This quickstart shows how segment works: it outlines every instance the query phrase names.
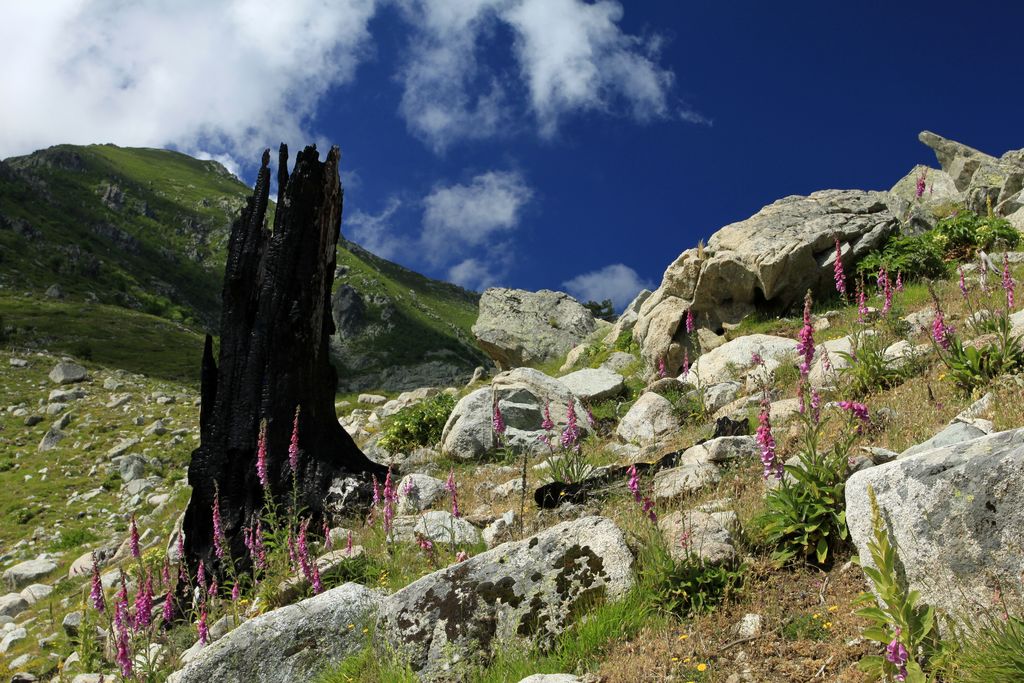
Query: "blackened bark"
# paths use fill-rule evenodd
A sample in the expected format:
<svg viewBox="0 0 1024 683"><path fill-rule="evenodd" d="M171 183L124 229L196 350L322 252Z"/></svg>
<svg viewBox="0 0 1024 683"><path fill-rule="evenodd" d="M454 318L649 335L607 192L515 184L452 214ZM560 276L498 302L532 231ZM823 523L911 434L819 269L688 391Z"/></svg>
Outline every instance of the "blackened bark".
<svg viewBox="0 0 1024 683"><path fill-rule="evenodd" d="M278 201L272 233L264 228L270 184L269 151L265 151L253 195L232 227L224 278L219 363L214 361L212 339L207 337L202 364L200 446L193 451L188 476L193 491L183 523L186 563L193 576L201 559L213 573L224 573L225 563L214 558L212 512L215 494L218 490L227 549L239 569L250 566L242 530L263 507L265 494L256 471L257 446L261 420L267 421L267 467L273 499L282 507L292 504L293 479L287 456L295 412L299 406L298 505L315 523L323 516L325 493L336 478L381 474L382 467L368 460L338 422L334 405L337 375L329 361L328 340L335 330L330 311L330 297L340 229L342 194L338 173L339 150L333 146L322 164L314 145L299 153L291 177L287 171L287 146L281 145L278 170Z"/></svg>

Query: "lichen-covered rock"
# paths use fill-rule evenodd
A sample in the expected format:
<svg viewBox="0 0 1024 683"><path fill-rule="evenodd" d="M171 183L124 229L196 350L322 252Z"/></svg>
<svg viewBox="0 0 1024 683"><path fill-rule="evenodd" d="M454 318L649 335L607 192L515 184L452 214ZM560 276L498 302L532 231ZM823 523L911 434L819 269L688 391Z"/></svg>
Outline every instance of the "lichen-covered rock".
<svg viewBox="0 0 1024 683"><path fill-rule="evenodd" d="M554 526L529 539L503 545L422 578L386 598L380 607L376 633L382 643L398 651L425 680L446 680L446 673L455 662L489 651L494 645L536 639L547 643L570 624L577 610L596 601L620 599L631 587L633 558L622 533L611 520L599 517L586 517Z"/></svg>
<svg viewBox="0 0 1024 683"><path fill-rule="evenodd" d="M358 584L349 583L298 603L269 612L245 622L216 642L206 646L180 671L171 675L168 683L306 683L314 679L318 673L362 648L365 643L364 627L370 627L381 598L379 593Z"/></svg>
<svg viewBox="0 0 1024 683"><path fill-rule="evenodd" d="M598 327L591 312L566 293L547 290L533 292L512 289L490 288L481 295L478 318L472 328L481 348L503 369L544 362L565 356L570 349L586 340Z"/></svg>
<svg viewBox="0 0 1024 683"><path fill-rule="evenodd" d="M993 434L923 452L853 474L846 486L846 519L863 563L871 563L867 542L872 538L871 512L867 490L872 487L890 538L898 549L899 561L908 587L921 592L923 602L932 605L959 619L975 617L998 606L998 586L1018 586L1024 567L1021 540L1024 536L1024 428Z"/></svg>
<svg viewBox="0 0 1024 683"><path fill-rule="evenodd" d="M448 419L442 432L441 445L442 453L460 460L469 460L483 455L494 447L496 442L494 436L491 421L493 406L493 400L490 387L484 387L468 394L458 401Z"/></svg>
<svg viewBox="0 0 1024 683"><path fill-rule="evenodd" d="M572 394L583 401L598 401L615 396L623 391L625 387L623 376L616 372L606 369L585 368L560 377L559 381L567 387Z"/></svg>
<svg viewBox="0 0 1024 683"><path fill-rule="evenodd" d="M732 380L745 380L749 371L754 367L753 357L756 352L763 359L767 370L772 370L790 358L795 358L797 345L795 340L789 338L760 334L753 334L736 338L717 348L704 354L693 363L688 374L680 378L695 386L710 386Z"/></svg>
<svg viewBox="0 0 1024 683"><path fill-rule="evenodd" d="M44 557L22 562L5 570L2 576L4 583L12 589L18 590L48 575L57 568L57 564L51 559Z"/></svg>
<svg viewBox="0 0 1024 683"><path fill-rule="evenodd" d="M704 561L713 564L721 564L735 560L737 554L731 532L738 524L736 513L732 511L714 511L692 510L685 512L675 511L658 519L658 526L674 559L681 561L694 554Z"/></svg>
<svg viewBox="0 0 1024 683"><path fill-rule="evenodd" d="M67 361L61 361L50 371L49 376L50 380L58 384L66 384L75 383L83 381L87 378L87 372L85 368L75 363Z"/></svg>
<svg viewBox="0 0 1024 683"><path fill-rule="evenodd" d="M890 211L901 223L901 232L908 234L918 234L935 227L939 219L948 214L962 198L952 178L946 172L921 165L917 165L891 188L888 195L887 204ZM924 181L924 192L918 197L918 183Z"/></svg>
<svg viewBox="0 0 1024 683"><path fill-rule="evenodd" d="M438 479L423 474L413 473L403 477L398 486L398 501L397 510L399 514L413 514L429 508L437 501L443 498L446 494L445 483Z"/></svg>
<svg viewBox="0 0 1024 683"><path fill-rule="evenodd" d="M560 433L568 421L568 405L573 404L579 430L584 434L590 431L584 406L563 382L532 368L517 368L496 376L492 382L492 395L503 415L507 427L506 438L511 445L538 451L547 450L540 440L544 433L542 427L544 406L548 405L555 432ZM488 413L488 426L492 416Z"/></svg>

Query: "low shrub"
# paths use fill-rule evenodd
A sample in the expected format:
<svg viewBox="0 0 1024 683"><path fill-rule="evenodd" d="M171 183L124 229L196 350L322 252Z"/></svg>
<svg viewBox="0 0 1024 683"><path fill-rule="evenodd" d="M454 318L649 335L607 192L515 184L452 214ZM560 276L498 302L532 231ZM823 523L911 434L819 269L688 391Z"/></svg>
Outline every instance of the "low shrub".
<svg viewBox="0 0 1024 683"><path fill-rule="evenodd" d="M441 393L415 405L402 409L385 421L378 444L382 448L390 452L405 452L418 447L432 445L439 442L445 424L455 405L455 398L448 393Z"/></svg>

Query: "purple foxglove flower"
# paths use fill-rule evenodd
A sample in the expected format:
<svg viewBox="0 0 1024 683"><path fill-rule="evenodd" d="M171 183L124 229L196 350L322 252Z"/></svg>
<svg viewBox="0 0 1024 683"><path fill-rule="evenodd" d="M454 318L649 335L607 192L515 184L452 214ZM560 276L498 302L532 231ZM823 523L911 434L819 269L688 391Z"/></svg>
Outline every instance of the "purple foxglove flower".
<svg viewBox="0 0 1024 683"><path fill-rule="evenodd" d="M644 496L641 502L641 510L643 514L647 515L652 523L657 523L657 515L654 509L654 502L648 497Z"/></svg>
<svg viewBox="0 0 1024 683"><path fill-rule="evenodd" d="M269 486L269 481L267 467L267 423L265 419L261 421L258 441L256 466L258 478L262 487L267 490Z"/></svg>
<svg viewBox="0 0 1024 683"><path fill-rule="evenodd" d="M839 408L850 412L852 416L859 420L862 424L858 426L857 430L859 434L864 426L870 424L870 417L867 407L862 403L851 401L841 401L837 403Z"/></svg>
<svg viewBox="0 0 1024 683"><path fill-rule="evenodd" d="M927 171L922 171L922 172L917 179L916 183L915 196L916 199L920 200L924 193L926 188L927 175Z"/></svg>
<svg viewBox="0 0 1024 683"><path fill-rule="evenodd" d="M135 626L136 630L140 630L149 626L152 618L151 614L153 605L153 588L151 575L147 572L146 578L143 584L142 590L137 593L135 604Z"/></svg>
<svg viewBox="0 0 1024 683"><path fill-rule="evenodd" d="M866 296L862 282L858 282L856 291L858 308L858 320L861 324L866 322L866 317L869 311L866 302Z"/></svg>
<svg viewBox="0 0 1024 683"><path fill-rule="evenodd" d="M902 272L898 271L897 277L895 285L895 289L897 293L902 293L904 288L902 277Z"/></svg>
<svg viewBox="0 0 1024 683"><path fill-rule="evenodd" d="M969 301L967 285L966 284L964 271L962 265L958 266L959 276L959 288L964 299Z"/></svg>
<svg viewBox="0 0 1024 683"><path fill-rule="evenodd" d="M131 519L130 525L129 544L131 555L134 559L141 559L141 553L139 545L139 534L134 514Z"/></svg>
<svg viewBox="0 0 1024 683"><path fill-rule="evenodd" d="M100 576L98 559L94 551L92 554L92 579L90 596L92 604L97 611L102 613L105 612L105 599Z"/></svg>
<svg viewBox="0 0 1024 683"><path fill-rule="evenodd" d="M572 449L578 451L580 447L579 441L580 433L577 423L577 418L575 408L575 400L570 398L567 407L567 424L561 435L561 444L564 449Z"/></svg>
<svg viewBox="0 0 1024 683"><path fill-rule="evenodd" d="M353 548L353 537L351 531L349 531L347 538L346 551L348 555L351 555Z"/></svg>
<svg viewBox="0 0 1024 683"><path fill-rule="evenodd" d="M215 494L212 513L213 533L213 543L215 556L219 559L222 559L224 555L224 544L225 540L222 524L219 501L219 490L215 490Z"/></svg>
<svg viewBox="0 0 1024 683"><path fill-rule="evenodd" d="M833 368L830 357L827 347L823 345L822 350L822 356L821 361L822 365L822 369L827 372L832 371Z"/></svg>
<svg viewBox="0 0 1024 683"><path fill-rule="evenodd" d="M296 548L296 555L303 575L310 583L312 579L312 570L310 564L310 560L307 535L309 520L305 519L300 523Z"/></svg>
<svg viewBox="0 0 1024 683"><path fill-rule="evenodd" d="M592 428L596 427L596 420L589 405L583 404L584 409L588 424Z"/></svg>
<svg viewBox="0 0 1024 683"><path fill-rule="evenodd" d="M543 411L543 419L541 425L542 430L546 432L553 430L555 426L550 413L550 403L548 399L545 399L545 403Z"/></svg>
<svg viewBox="0 0 1024 683"><path fill-rule="evenodd" d="M682 369L682 375L688 375L690 368L690 359L688 353L688 349L684 347L684 359Z"/></svg>
<svg viewBox="0 0 1024 683"><path fill-rule="evenodd" d="M115 632L117 643L116 663L118 664L123 678L127 679L132 677L133 671L133 664L130 646L130 640L128 619L126 603L118 603L115 618Z"/></svg>
<svg viewBox="0 0 1024 683"><path fill-rule="evenodd" d="M812 301L810 291L808 291L805 297L805 302L803 314L803 326L800 331L798 337L797 353L802 359L799 370L802 377L806 378L810 371L815 353L815 345L813 335L813 326L811 320L811 307Z"/></svg>
<svg viewBox="0 0 1024 683"><path fill-rule="evenodd" d="M952 345L951 336L953 332L953 328L945 324L943 313L936 301L935 308L935 314L932 326L932 335L933 339L938 346L945 351L949 351Z"/></svg>
<svg viewBox="0 0 1024 683"><path fill-rule="evenodd" d="M173 620L174 614L174 606L173 591L169 588L167 591L163 605L162 616L162 620L165 625L170 625Z"/></svg>
<svg viewBox="0 0 1024 683"><path fill-rule="evenodd" d="M161 587L166 588L170 587L171 583L170 572L170 567L169 562L165 559L162 569L161 576Z"/></svg>
<svg viewBox="0 0 1024 683"><path fill-rule="evenodd" d="M332 547L332 541L330 533L330 528L325 519L324 521L322 530L324 539L324 551L330 551ZM411 479L408 483L409 484L413 483ZM408 486L405 488L409 488Z"/></svg>
<svg viewBox="0 0 1024 683"><path fill-rule="evenodd" d="M631 464L627 472L629 476L627 484L629 490L639 504L641 500L641 495L639 489L639 476L635 464Z"/></svg>
<svg viewBox="0 0 1024 683"><path fill-rule="evenodd" d="M1015 282L1010 271L1008 255L1004 252L1002 279L1002 283L1006 297L1008 311L1012 311L1015 305Z"/></svg>
<svg viewBox="0 0 1024 683"><path fill-rule="evenodd" d="M289 465L293 474L297 475L298 471L299 443L299 421L300 409L297 405L295 412L293 423L293 428L288 451L289 461Z"/></svg>
<svg viewBox="0 0 1024 683"><path fill-rule="evenodd" d="M820 422L820 411L822 400L821 394L816 389L812 389L811 398L811 402L812 416L815 423Z"/></svg>
<svg viewBox="0 0 1024 683"><path fill-rule="evenodd" d="M205 646L209 641L209 631L207 625L207 613L204 605L203 610L202 608L197 626L197 629L200 645Z"/></svg>
<svg viewBox="0 0 1024 683"><path fill-rule="evenodd" d="M255 565L258 570L266 569L268 565L262 530L261 520L257 518L255 526L252 532L252 542L253 548L252 553Z"/></svg>
<svg viewBox="0 0 1024 683"><path fill-rule="evenodd" d="M883 292L884 300L882 312L883 316L888 314L892 308L894 291L888 276L886 275Z"/></svg>
<svg viewBox="0 0 1024 683"><path fill-rule="evenodd" d="M206 585L205 566L204 561L200 560L197 570L197 584L204 592L207 587Z"/></svg>
<svg viewBox="0 0 1024 683"><path fill-rule="evenodd" d="M467 552L463 550L457 552L455 559L457 563L465 562L470 558Z"/></svg>
<svg viewBox="0 0 1024 683"><path fill-rule="evenodd" d="M659 379L667 377L667 373L664 358L659 356L658 363L658 375Z"/></svg>
<svg viewBox="0 0 1024 683"><path fill-rule="evenodd" d="M841 247L838 238L835 243L834 279L836 290L839 293L845 298L847 293L846 282L841 256Z"/></svg>
<svg viewBox="0 0 1024 683"><path fill-rule="evenodd" d="M383 518L383 527L386 534L390 534L392 527L392 522L395 511L395 504L397 500L397 493L392 481L392 472L389 466L387 473L383 490L383 499L384 503Z"/></svg>
<svg viewBox="0 0 1024 683"><path fill-rule="evenodd" d="M218 593L219 586L217 581L215 577L211 577L211 581L209 586L208 595L212 597L216 597Z"/></svg>
<svg viewBox="0 0 1024 683"><path fill-rule="evenodd" d="M755 351L751 356L751 363L755 366L762 366L766 363L760 353Z"/></svg>
<svg viewBox="0 0 1024 683"><path fill-rule="evenodd" d="M379 485L375 473L372 477L372 507L377 508L381 501Z"/></svg>
<svg viewBox="0 0 1024 683"><path fill-rule="evenodd" d="M237 603L240 598L240 584L236 580L233 585L231 595L231 599L233 603Z"/></svg>
<svg viewBox="0 0 1024 683"><path fill-rule="evenodd" d="M694 317L692 309L687 309L685 327L687 334L692 334L694 331Z"/></svg>
<svg viewBox="0 0 1024 683"><path fill-rule="evenodd" d="M906 665L909 660L909 654L906 648L900 641L901 629L897 627L895 633L893 640L887 645L885 659L898 668L897 680L904 681L907 675Z"/></svg>
<svg viewBox="0 0 1024 683"><path fill-rule="evenodd" d="M771 475L781 480L783 472L783 467L777 456L775 442L770 421L770 404L765 396L761 403L761 410L759 416L759 425L756 432L756 439L761 449L761 458L764 469L764 478L768 479Z"/></svg>
<svg viewBox="0 0 1024 683"><path fill-rule="evenodd" d="M457 518L461 516L460 513L458 504L457 483L454 474L454 469L451 468L445 484L445 489L451 494L452 508L452 515Z"/></svg>
<svg viewBox="0 0 1024 683"><path fill-rule="evenodd" d="M319 595L323 590L320 573L319 572L318 566L315 561L312 566L312 577L311 582L314 595Z"/></svg>
<svg viewBox="0 0 1024 683"><path fill-rule="evenodd" d="M504 435L506 431L506 426L499 406L496 401L493 408L492 423L493 430L499 437Z"/></svg>
<svg viewBox="0 0 1024 683"><path fill-rule="evenodd" d="M429 553L433 551L434 545L432 541L428 538L420 534L416 534L416 540L418 545L425 553Z"/></svg>

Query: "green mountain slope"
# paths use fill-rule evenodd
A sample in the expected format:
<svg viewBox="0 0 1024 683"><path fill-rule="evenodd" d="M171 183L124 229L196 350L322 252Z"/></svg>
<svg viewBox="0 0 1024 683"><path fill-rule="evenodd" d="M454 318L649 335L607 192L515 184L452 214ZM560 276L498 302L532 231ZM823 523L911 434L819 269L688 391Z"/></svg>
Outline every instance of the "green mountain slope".
<svg viewBox="0 0 1024 683"><path fill-rule="evenodd" d="M40 348L91 357L98 362L141 372L154 371L166 377L197 378L202 331L217 329L225 251L231 223L252 190L217 163L166 150L121 148L111 145L60 145L0 163L0 342L20 348ZM348 315L333 350L344 390L401 389L458 379L486 361L469 332L477 310L477 294L425 277L377 257L345 241L339 248L339 275L335 287L362 301L358 316Z"/></svg>

